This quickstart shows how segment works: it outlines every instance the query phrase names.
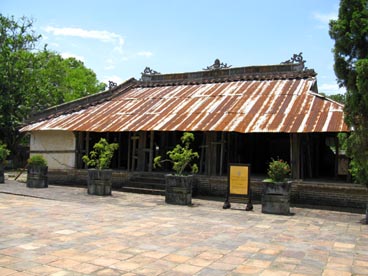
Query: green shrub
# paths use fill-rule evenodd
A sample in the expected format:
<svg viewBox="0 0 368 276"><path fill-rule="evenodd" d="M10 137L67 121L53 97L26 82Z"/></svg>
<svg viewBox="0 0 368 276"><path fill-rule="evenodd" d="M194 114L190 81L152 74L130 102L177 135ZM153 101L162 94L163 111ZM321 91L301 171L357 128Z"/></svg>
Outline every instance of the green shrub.
<svg viewBox="0 0 368 276"><path fill-rule="evenodd" d="M6 159L9 155L10 154L10 150L8 150L6 145L5 144L1 144L0 142L0 164L4 163Z"/></svg>
<svg viewBox="0 0 368 276"><path fill-rule="evenodd" d="M47 166L47 162L46 160L42 155L36 154L37 155L32 155L27 161L28 165L37 166Z"/></svg>
<svg viewBox="0 0 368 276"><path fill-rule="evenodd" d="M109 144L106 139L102 138L101 138L99 142L95 143L93 147L94 150L89 153L89 157L88 155L84 155L82 158L83 162L89 167L93 167L99 169L99 170L104 169L108 169L110 166L111 161L113 157L114 151L118 149L119 145L117 143L113 143Z"/></svg>
<svg viewBox="0 0 368 276"><path fill-rule="evenodd" d="M173 150L166 152L170 159L161 160L161 156L154 157L154 168L161 167L161 163L167 161L173 163L173 169L177 175L183 175L184 170L188 167L190 167L192 173L198 173L198 168L197 164L190 164L195 158L199 158L199 154L197 152L193 152L190 148L190 144L194 139L194 134L188 132L184 132L183 136L181 137L181 141L183 145L177 144Z"/></svg>
<svg viewBox="0 0 368 276"><path fill-rule="evenodd" d="M286 180L290 175L291 172L289 164L281 159L275 160L272 157L272 161L269 163L269 167L267 173L272 182L282 182Z"/></svg>

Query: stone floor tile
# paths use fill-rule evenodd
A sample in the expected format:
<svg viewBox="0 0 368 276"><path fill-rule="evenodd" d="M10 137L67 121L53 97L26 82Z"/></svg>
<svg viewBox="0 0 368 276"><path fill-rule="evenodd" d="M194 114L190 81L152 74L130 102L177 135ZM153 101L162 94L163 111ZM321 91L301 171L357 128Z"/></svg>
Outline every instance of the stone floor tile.
<svg viewBox="0 0 368 276"><path fill-rule="evenodd" d="M223 270L218 270L210 268L205 268L203 269L196 274L196 276L221 276L225 275Z"/></svg>
<svg viewBox="0 0 368 276"><path fill-rule="evenodd" d="M367 227L358 223L364 215L344 212L292 207L293 216L262 215L260 204L254 204L254 212L246 212L235 209L223 211L221 202L193 198L194 208L165 204L162 196L131 194L115 191L111 197L88 196L84 188L66 187L49 185L49 189L29 189L24 185L14 181L0 185L0 217L8 223L0 226L0 275L25 273L34 276L35 272L59 276L64 275L158 275L163 276L176 275L225 275L230 276L270 274L287 272L291 275L317 275L337 273L342 274L368 275L368 240Z"/></svg>
<svg viewBox="0 0 368 276"><path fill-rule="evenodd" d="M356 275L368 275L368 267L366 266L353 266L352 269L353 274Z"/></svg>
<svg viewBox="0 0 368 276"><path fill-rule="evenodd" d="M109 266L112 268L125 271L127 272L132 271L142 266L142 264L141 264L127 260L123 261L120 261L115 263Z"/></svg>
<svg viewBox="0 0 368 276"><path fill-rule="evenodd" d="M168 254L170 255L166 255L163 259L173 262L179 263L183 263L190 259L190 257L181 255L173 254Z"/></svg>
<svg viewBox="0 0 368 276"><path fill-rule="evenodd" d="M235 264L232 264L224 263L216 261L215 261L208 266L208 267L215 270L230 271L234 269L239 265Z"/></svg>
<svg viewBox="0 0 368 276"><path fill-rule="evenodd" d="M148 251L143 253L140 255L152 258L159 259L163 257L168 255L168 253L165 253L157 251Z"/></svg>
<svg viewBox="0 0 368 276"><path fill-rule="evenodd" d="M13 274L18 272L17 270L11 269L0 267L0 275L5 276Z"/></svg>
<svg viewBox="0 0 368 276"><path fill-rule="evenodd" d="M89 261L88 262L88 263L93 264L99 266L109 266L119 262L121 261L117 259L106 258L104 257L100 257Z"/></svg>
<svg viewBox="0 0 368 276"><path fill-rule="evenodd" d="M218 253L214 252L207 251L205 252L204 252L198 255L197 257L204 259L211 260L217 260L223 257L223 254Z"/></svg>
<svg viewBox="0 0 368 276"><path fill-rule="evenodd" d="M270 266L272 262L270 261L261 260L255 259L249 259L246 263L247 265L256 267L265 268L271 267Z"/></svg>
<svg viewBox="0 0 368 276"><path fill-rule="evenodd" d="M296 273L302 274L313 275L321 275L323 271L323 268L316 267L312 266L300 265L296 265L296 266L292 271Z"/></svg>
<svg viewBox="0 0 368 276"><path fill-rule="evenodd" d="M265 270L258 275L263 276L289 276L290 274L291 273L287 271L275 270Z"/></svg>
<svg viewBox="0 0 368 276"><path fill-rule="evenodd" d="M196 266L188 264L179 264L179 265L173 268L172 270L176 272L188 273L189 274L193 275L203 269L203 267Z"/></svg>
<svg viewBox="0 0 368 276"><path fill-rule="evenodd" d="M39 265L41 266L36 266L26 270L25 272L34 274L35 275L49 275L58 272L62 271L62 269L57 267L46 265Z"/></svg>
<svg viewBox="0 0 368 276"><path fill-rule="evenodd" d="M202 267L206 267L210 265L212 262L213 264L213 260L209 260L200 258L192 258L187 261L188 264Z"/></svg>
<svg viewBox="0 0 368 276"><path fill-rule="evenodd" d="M352 274L353 273L342 271L329 269L325 269L327 270L324 270L322 276L351 276Z"/></svg>
<svg viewBox="0 0 368 276"><path fill-rule="evenodd" d="M22 271L27 270L34 267L39 266L40 264L35 262L29 261L24 261L22 262L18 262L7 265L7 268L13 269L18 271ZM0 274L1 276L1 272Z"/></svg>
<svg viewBox="0 0 368 276"><path fill-rule="evenodd" d="M110 268L106 268L95 272L92 274L90 275L103 276L118 276L122 275L121 271L118 271Z"/></svg>
<svg viewBox="0 0 368 276"><path fill-rule="evenodd" d="M264 270L263 268L249 265L240 265L242 266L238 266L234 271L236 273L240 273L246 275L258 275Z"/></svg>
<svg viewBox="0 0 368 276"><path fill-rule="evenodd" d="M65 259L61 258L57 260L48 264L51 266L53 266L66 269L75 267L76 266L80 265L80 262L75 261L70 259Z"/></svg>
<svg viewBox="0 0 368 276"><path fill-rule="evenodd" d="M94 272L102 269L104 267L96 265L87 263L81 263L80 265L76 266L72 267L74 268L69 268L69 270L88 275Z"/></svg>

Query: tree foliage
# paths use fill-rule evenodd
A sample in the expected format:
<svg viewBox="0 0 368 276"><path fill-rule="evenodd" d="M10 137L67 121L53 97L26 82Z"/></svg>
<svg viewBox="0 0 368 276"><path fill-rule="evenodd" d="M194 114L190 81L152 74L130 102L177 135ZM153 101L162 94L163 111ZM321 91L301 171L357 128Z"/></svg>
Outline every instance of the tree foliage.
<svg viewBox="0 0 368 276"><path fill-rule="evenodd" d="M80 97L95 93L104 89L105 85L97 81L95 73L84 66L83 62L77 60L73 58L64 59L58 54L50 51L43 46L41 52L38 48L41 36L36 34L33 30L33 21L25 17L23 17L17 20L13 17L6 17L0 14L0 128L0 141L3 141L14 153L22 137L18 130L22 123L32 114L54 105L59 104L76 99Z"/></svg>
<svg viewBox="0 0 368 276"><path fill-rule="evenodd" d="M368 0L341 0L340 5L338 19L330 22L330 37L335 40L334 51L335 64L334 69L340 86L346 87L347 91L346 95L345 116L347 124L354 130L348 139L347 144L347 152L353 160L352 163L353 167L352 172L357 181L363 184L368 184L368 83Z"/></svg>

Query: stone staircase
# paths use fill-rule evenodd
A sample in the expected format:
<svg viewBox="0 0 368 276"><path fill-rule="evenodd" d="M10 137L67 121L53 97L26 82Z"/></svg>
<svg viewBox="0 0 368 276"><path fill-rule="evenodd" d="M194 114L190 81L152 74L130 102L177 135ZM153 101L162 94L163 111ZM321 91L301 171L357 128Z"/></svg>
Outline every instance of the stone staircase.
<svg viewBox="0 0 368 276"><path fill-rule="evenodd" d="M146 194L165 195L165 179L163 173L150 173L147 172L143 173L134 173L127 183L122 187L118 190L125 192L128 192Z"/></svg>

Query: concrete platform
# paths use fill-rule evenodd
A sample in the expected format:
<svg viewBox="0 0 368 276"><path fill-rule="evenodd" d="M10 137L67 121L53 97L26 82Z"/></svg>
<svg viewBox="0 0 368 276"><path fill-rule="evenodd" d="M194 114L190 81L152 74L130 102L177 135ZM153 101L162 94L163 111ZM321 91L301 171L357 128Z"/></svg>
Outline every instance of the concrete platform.
<svg viewBox="0 0 368 276"><path fill-rule="evenodd" d="M54 186L44 189L30 189L23 183L7 180L5 184L0 184L0 275L24 276L31 275L214 275L368 275L368 226L360 223L365 215L353 213L291 207L292 216L282 216L261 214L261 205L256 205L253 212L244 212L245 205L233 204L232 209L222 210L223 202L194 199L191 207L165 204L163 196L147 195L118 192L114 191L111 197L88 196L85 188Z"/></svg>

